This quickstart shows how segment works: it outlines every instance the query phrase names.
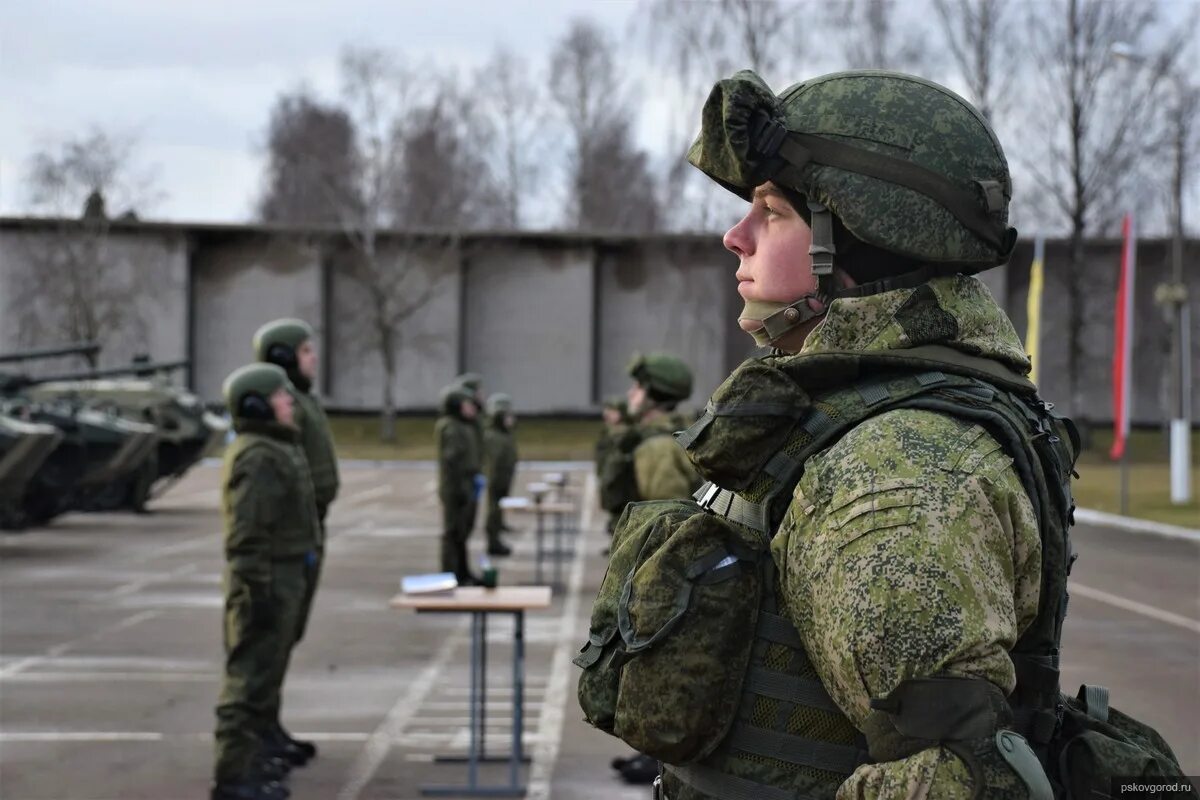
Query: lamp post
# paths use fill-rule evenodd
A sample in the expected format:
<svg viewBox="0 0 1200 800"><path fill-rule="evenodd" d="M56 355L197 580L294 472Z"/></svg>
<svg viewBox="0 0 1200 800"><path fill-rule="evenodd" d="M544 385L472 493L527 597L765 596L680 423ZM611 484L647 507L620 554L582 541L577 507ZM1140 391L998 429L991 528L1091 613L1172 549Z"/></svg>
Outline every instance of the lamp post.
<svg viewBox="0 0 1200 800"><path fill-rule="evenodd" d="M1171 328L1170 412L1170 478L1171 500L1173 504L1187 504L1191 501L1190 414L1192 383L1188 360L1189 320L1187 290L1183 275L1183 193L1186 164L1187 110L1191 89L1180 72L1171 68L1166 74L1171 81L1175 96L1173 141L1174 149L1171 268L1171 281L1156 286L1155 301L1167 310ZM1111 49L1112 56L1143 65L1147 60L1128 44L1119 41Z"/></svg>

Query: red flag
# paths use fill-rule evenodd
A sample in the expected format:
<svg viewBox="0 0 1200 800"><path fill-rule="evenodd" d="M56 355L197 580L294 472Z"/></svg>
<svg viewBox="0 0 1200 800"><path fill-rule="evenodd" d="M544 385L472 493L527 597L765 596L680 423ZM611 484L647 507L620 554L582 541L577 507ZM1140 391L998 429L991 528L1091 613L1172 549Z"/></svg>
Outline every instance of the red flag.
<svg viewBox="0 0 1200 800"><path fill-rule="evenodd" d="M1136 265L1136 241L1132 214L1126 214L1123 221L1123 246L1115 310L1113 369L1113 403L1114 435L1109 457L1116 461L1123 456L1130 427L1131 403L1132 345L1134 328L1133 305Z"/></svg>

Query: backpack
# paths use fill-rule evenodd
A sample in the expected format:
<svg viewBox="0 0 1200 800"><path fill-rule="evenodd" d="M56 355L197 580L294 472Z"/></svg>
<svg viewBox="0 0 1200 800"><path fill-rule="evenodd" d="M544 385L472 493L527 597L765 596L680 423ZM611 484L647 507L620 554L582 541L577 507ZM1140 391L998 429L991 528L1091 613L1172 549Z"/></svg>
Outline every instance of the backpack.
<svg viewBox="0 0 1200 800"><path fill-rule="evenodd" d="M1038 398L1032 385L997 364L935 345L894 353L767 357L746 362L715 392L700 420L676 437L708 482L696 495L697 502L663 501L630 505L618 522L612 557L593 610L590 636L574 663L583 667L578 698L589 723L672 765L698 762L720 745L735 723L751 647L765 620L782 619L761 611L773 593L774 566L768 549L809 456L829 446L865 418L901 407L931 410L980 423L1008 453L1037 514L1042 538L1044 573L1039 613L1010 653L1017 670L1017 688L1010 697L1013 728L1029 742L1057 794L1067 798L1107 795L1113 776L1182 774L1178 762L1161 737L1148 726L1108 707L1104 690L1085 686L1078 699L1061 695L1058 684L1058 649L1066 606L1066 581L1072 559L1069 537L1073 508L1069 482L1079 444L1073 425ZM840 772L849 773L856 764L838 754ZM812 686L813 704L829 701Z"/></svg>

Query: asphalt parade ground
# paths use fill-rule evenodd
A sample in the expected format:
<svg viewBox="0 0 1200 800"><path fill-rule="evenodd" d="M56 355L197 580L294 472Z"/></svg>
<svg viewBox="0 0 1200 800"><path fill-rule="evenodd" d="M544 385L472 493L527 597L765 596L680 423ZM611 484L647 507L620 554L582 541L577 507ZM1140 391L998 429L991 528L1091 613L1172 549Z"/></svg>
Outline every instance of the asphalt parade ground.
<svg viewBox="0 0 1200 800"><path fill-rule="evenodd" d="M217 468L206 464L153 504L151 514L67 514L45 529L0 537L0 798L7 800L165 800L207 797L211 771L213 712L221 664L221 547ZM284 695L284 722L296 735L317 741L320 757L290 780L296 800L394 800L418 797L421 784L462 782L465 764L434 762L434 756L467 752L469 621L465 615L422 615L388 607L403 575L436 570L439 520L432 465L411 463L394 466L344 465L341 494L331 511L326 569L308 634L296 650ZM1200 775L1200 542L1083 523L1074 530L1078 561L1064 645L1064 688L1073 692L1083 680L1110 687L1113 705L1155 725L1174 746L1188 773ZM532 762L521 771L530 798L581 800L648 798L647 787L625 787L608 763L628 748L583 724L575 699L577 668L569 661L586 637L588 613L605 568L603 518L592 510L595 488L586 464L566 465L581 511L551 609L527 614L524 743ZM503 754L510 740L512 621L498 616L489 624L487 750ZM502 585L532 582L535 571L533 520L511 513L513 557L496 560ZM520 487L563 465L524 465L514 485ZM484 764L480 780L504 782L507 765ZM481 519L470 548L477 556L484 542ZM544 578L553 578L553 561L546 560Z"/></svg>

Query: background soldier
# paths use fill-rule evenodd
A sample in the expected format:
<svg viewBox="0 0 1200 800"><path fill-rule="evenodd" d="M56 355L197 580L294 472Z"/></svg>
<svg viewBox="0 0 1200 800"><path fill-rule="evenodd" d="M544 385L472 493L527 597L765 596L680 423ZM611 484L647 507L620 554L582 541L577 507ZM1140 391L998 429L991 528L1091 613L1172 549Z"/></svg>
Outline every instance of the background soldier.
<svg viewBox="0 0 1200 800"><path fill-rule="evenodd" d="M595 446L595 467L599 488L599 501L602 508L610 512L608 517L607 528L611 536L619 512L613 511L618 503L623 506L626 501L617 496L613 488L604 481L608 460L622 452L631 453L636 446L636 435L628 409L628 401L623 397L610 397L605 401L602 411L603 428ZM605 547L604 555L608 552Z"/></svg>
<svg viewBox="0 0 1200 800"><path fill-rule="evenodd" d="M474 524L478 499L483 483L480 442L476 435L475 421L479 413L473 395L465 386L456 383L446 388L442 396L442 413L434 427L439 467L438 493L443 507L443 526L441 556L441 570L455 574L461 585L474 585L481 582L470 572L466 544Z"/></svg>
<svg viewBox="0 0 1200 800"><path fill-rule="evenodd" d="M628 368L633 382L627 394L629 412L636 420L639 442L632 455L638 500L679 499L689 498L700 486L701 480L684 452L674 440L672 434L687 427L690 421L677 411L678 404L688 399L692 392L692 374L687 365L677 357L659 353L636 355Z"/></svg>
<svg viewBox="0 0 1200 800"><path fill-rule="evenodd" d="M263 739L277 722L278 698L307 591L307 559L318 544L319 524L313 490L293 417L293 399L285 372L273 364L252 364L234 371L224 383L224 394L237 436L225 452L222 482L226 556L224 634L226 658L224 678L217 708L213 800L279 800L289 793L278 781L287 774L283 762L266 759Z"/></svg>
<svg viewBox="0 0 1200 800"><path fill-rule="evenodd" d="M485 430L487 513L485 528L488 540L487 553L494 556L509 556L512 549L500 539L501 532L512 530L505 525L502 511L499 504L501 499L509 494L518 458L514 432L516 420L510 395L497 393L489 397L487 405L487 424Z"/></svg>
<svg viewBox="0 0 1200 800"><path fill-rule="evenodd" d="M320 523L320 535L313 557L308 565L308 586L295 637L296 643L302 638L308 622L324 559L325 521L328 509L338 492L339 480L336 452L327 416L313 390L317 375L318 359L312 327L300 319L280 319L265 324L254 334L253 343L256 358L260 361L276 364L285 370L293 386L297 406L295 415L301 443L311 474ZM316 746L313 742L295 740L277 719L267 739L268 750L300 766L316 755Z"/></svg>
<svg viewBox="0 0 1200 800"><path fill-rule="evenodd" d="M671 434L687 427L689 422L677 409L678 404L691 397L693 381L691 370L681 359L661 352L644 355L635 354L627 370L633 382L627 393L628 414L635 420L633 437L619 435L616 458L620 458L620 448L636 443L628 458L632 467L636 495L627 501L689 499L701 484L701 478ZM658 774L659 764L654 758L638 752L631 757L613 759L612 764L629 783L652 783Z"/></svg>

